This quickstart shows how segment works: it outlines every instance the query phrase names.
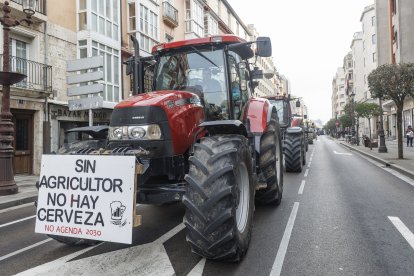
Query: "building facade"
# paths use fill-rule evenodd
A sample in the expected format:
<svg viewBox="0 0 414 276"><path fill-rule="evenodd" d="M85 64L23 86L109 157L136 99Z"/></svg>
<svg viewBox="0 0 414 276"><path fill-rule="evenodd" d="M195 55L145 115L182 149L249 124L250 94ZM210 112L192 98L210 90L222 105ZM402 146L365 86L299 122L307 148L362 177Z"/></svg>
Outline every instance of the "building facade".
<svg viewBox="0 0 414 276"><path fill-rule="evenodd" d="M414 2L409 0L375 0L376 10L378 39L377 48L379 65L386 64L414 62L414 38L413 34L414 18ZM391 101L383 102L383 108L386 114L384 117L384 129L387 135L396 138L396 105ZM414 100L410 98L405 100L403 111L403 128L406 129L408 125L414 125Z"/></svg>
<svg viewBox="0 0 414 276"><path fill-rule="evenodd" d="M344 108L347 102L346 92L345 87L345 71L343 67L338 67L337 70L336 74L333 79L332 84L332 95L331 99L332 103L332 118L336 118L336 119L345 114L344 112Z"/></svg>
<svg viewBox="0 0 414 276"><path fill-rule="evenodd" d="M93 110L93 124L108 124L112 110L116 103L132 95L131 78L125 75L125 67L123 63L134 54L130 35L136 36L140 44L140 56L150 55L153 46L160 43L220 34L235 34L249 41L253 36L249 29L226 0L92 0L61 1L55 0L37 0L38 6L31 26L21 26L11 29L11 38L10 43L12 71L24 73L29 77L11 88L11 110L14 117L15 129L15 146L14 169L15 173L39 174L40 170L41 154L56 151L64 144L65 131L71 128L88 125L89 111L70 111L68 107L66 61L93 56L102 56L104 60L104 78L101 82L104 86L102 108ZM259 85L257 95L277 94L274 84L280 82L274 78ZM11 0L10 4L13 14L23 18L21 0ZM273 62L271 58L258 60L259 67L275 71ZM3 43L2 29L0 29L0 48ZM289 87L286 81L282 90L288 91Z"/></svg>

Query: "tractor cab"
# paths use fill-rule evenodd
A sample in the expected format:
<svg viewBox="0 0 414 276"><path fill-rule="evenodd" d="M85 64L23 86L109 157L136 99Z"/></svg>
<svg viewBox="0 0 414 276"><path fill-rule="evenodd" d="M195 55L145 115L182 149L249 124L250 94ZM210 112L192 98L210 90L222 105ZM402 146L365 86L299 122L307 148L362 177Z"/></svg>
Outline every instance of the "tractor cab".
<svg viewBox="0 0 414 276"><path fill-rule="evenodd" d="M149 62L149 57L137 62L143 64L140 73L133 78L141 79L146 76L149 67L153 77L151 91L186 91L197 95L205 109L205 121L228 120L239 120L243 109L255 86L253 79L257 76L262 77L260 70L251 69L247 60L255 56L250 44L237 36L229 35L223 35L162 44L154 46L152 52L153 63ZM270 40L266 38L259 38L257 44L257 55L265 56L270 50ZM150 92L140 88L144 86L144 80L133 89L137 93ZM133 69L126 72L134 73Z"/></svg>

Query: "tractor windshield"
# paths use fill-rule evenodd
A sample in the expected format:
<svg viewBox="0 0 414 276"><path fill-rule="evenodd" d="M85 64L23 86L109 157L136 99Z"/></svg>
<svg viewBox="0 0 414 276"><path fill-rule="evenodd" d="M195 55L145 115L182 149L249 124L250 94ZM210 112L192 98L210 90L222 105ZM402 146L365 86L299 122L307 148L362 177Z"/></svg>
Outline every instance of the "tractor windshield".
<svg viewBox="0 0 414 276"><path fill-rule="evenodd" d="M193 47L190 51L169 53L161 56L158 61L158 68L155 77L155 91L166 90L173 90L188 91L197 94L204 102L210 118L215 120L228 119L228 114L226 86L224 54L223 50L198 50Z"/></svg>
<svg viewBox="0 0 414 276"><path fill-rule="evenodd" d="M277 112L280 124L288 124L289 120L289 118L287 102L283 100L277 100L271 99L269 100L272 105L276 107Z"/></svg>

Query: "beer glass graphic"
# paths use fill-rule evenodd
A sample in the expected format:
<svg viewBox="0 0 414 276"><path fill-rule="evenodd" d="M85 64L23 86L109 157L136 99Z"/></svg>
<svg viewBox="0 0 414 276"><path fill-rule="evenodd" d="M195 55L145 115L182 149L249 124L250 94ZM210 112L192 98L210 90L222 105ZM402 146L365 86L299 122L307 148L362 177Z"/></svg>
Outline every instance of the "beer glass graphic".
<svg viewBox="0 0 414 276"><path fill-rule="evenodd" d="M111 210L111 219L114 220L121 220L122 218L122 216L126 208L120 201L115 201L110 204Z"/></svg>

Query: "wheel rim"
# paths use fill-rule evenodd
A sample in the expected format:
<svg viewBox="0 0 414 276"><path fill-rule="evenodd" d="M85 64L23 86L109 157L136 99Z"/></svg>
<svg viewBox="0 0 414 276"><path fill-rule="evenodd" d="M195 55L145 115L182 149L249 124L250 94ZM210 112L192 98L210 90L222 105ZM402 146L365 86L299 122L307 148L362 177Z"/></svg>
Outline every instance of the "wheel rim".
<svg viewBox="0 0 414 276"><path fill-rule="evenodd" d="M236 214L237 228L240 233L243 233L247 225L249 210L250 189L249 184L249 177L246 165L243 163L241 163L239 169L238 181L239 185L239 190L238 188L239 196L239 202L236 210Z"/></svg>
<svg viewBox="0 0 414 276"><path fill-rule="evenodd" d="M281 170L281 164L283 161L281 157L282 156L281 153L280 145L276 139L275 147L276 149L275 153L276 157L276 172L277 184L280 189Z"/></svg>

